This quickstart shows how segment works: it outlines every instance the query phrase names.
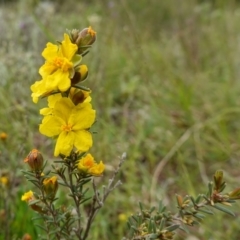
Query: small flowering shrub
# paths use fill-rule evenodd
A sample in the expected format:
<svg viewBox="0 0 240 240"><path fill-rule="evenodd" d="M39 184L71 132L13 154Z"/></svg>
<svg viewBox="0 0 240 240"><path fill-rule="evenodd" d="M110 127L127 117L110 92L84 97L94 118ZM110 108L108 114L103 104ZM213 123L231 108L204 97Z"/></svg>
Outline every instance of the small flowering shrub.
<svg viewBox="0 0 240 240"><path fill-rule="evenodd" d="M48 137L53 138L56 143L53 153L56 159L49 170L48 162L44 160L43 156L37 149L33 149L24 160L31 168L27 171L23 171L26 178L33 184L33 188L22 195L21 200L26 202L32 210L38 213L43 223L37 225L44 231L38 239L74 239L85 240L91 236L91 226L99 209L103 207L105 201L111 191L122 183L115 178L125 158L123 154L118 167L109 181L108 187L104 187L101 195L94 178L103 176L105 166L102 161L96 161L90 152L93 142L91 129L96 120L96 112L91 105L91 90L82 85L88 75L88 67L80 63L96 39L96 32L90 27L81 31L75 30L65 33L62 41L56 44L48 43L42 53L45 63L40 67L39 72L41 79L35 82L31 87L33 103L37 103L43 98L47 98L48 105L39 112L43 119L39 127L40 133ZM229 209L223 206L229 206L240 198L240 189L238 188L232 191L223 193L226 185L222 171L216 171L213 181L209 183L207 193L198 195L197 197L176 195L177 205L177 211L168 210L160 200L158 208L146 208L140 203L140 212L132 215L129 219L127 235L124 239L138 240L157 239L172 239L178 230L186 230L186 226L194 226L204 219L204 214L213 214L212 208L234 215ZM58 205L58 195L67 193L72 205ZM8 180L3 174L0 179L1 186L6 185ZM87 202L87 211L84 207ZM6 137L1 135L2 140Z"/></svg>
<svg viewBox="0 0 240 240"><path fill-rule="evenodd" d="M80 85L87 77L88 73L88 69L86 65L81 64L82 57L87 54L89 49L96 39L96 32L90 27L81 31L75 30L70 31L64 34L64 40L56 44L48 43L42 54L46 61L39 69L39 73L42 79L36 82L31 86L33 103L37 103L41 98L47 98L48 106L40 110L40 113L43 117L42 122L39 127L39 131L44 135L55 139L56 143L54 153L54 157L61 157L52 166L54 170L45 171L47 162L44 162L43 156L37 149L33 149L24 160L30 167L30 171L24 171L26 178L34 185L34 189L30 190L22 195L21 201L26 201L33 210L39 213L45 225L38 225L47 234L39 237L43 239L83 239L87 239L92 222L99 208L101 208L110 191L114 189L120 182L117 182L114 186L114 180L105 190L104 194L100 196L94 181L93 177L101 177L106 167L102 161L97 162L92 155L88 152L93 144L91 128L96 120L96 111L92 108L90 90ZM58 198L56 196L60 185L68 190L73 203L74 207L68 207L64 206L58 207L55 204ZM86 201L90 202L91 207L85 219L82 206ZM91 181L94 193L94 197L88 195L89 185ZM4 177L0 181L5 182Z"/></svg>

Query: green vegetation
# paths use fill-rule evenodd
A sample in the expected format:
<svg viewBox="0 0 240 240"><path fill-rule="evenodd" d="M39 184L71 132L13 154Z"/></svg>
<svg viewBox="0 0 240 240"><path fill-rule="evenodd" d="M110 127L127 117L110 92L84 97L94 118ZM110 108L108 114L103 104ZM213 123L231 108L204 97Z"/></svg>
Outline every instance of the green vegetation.
<svg viewBox="0 0 240 240"><path fill-rule="evenodd" d="M196 196L206 189L206 183L210 180L217 169L223 169L226 181L232 188L239 186L240 130L240 2L236 0L208 0L162 1L158 0L118 1L51 1L47 2L35 0L16 1L0 0L0 63L0 132L7 132L8 138L0 142L0 176L6 175L10 181L6 188L0 190L0 240L10 240L21 239L24 234L29 233L35 240L40 230L32 224L31 218L37 215L28 209L26 203L20 201L21 195L31 187L20 171L25 168L23 160L32 148L38 148L50 162L53 158L53 142L38 133L39 116L37 112L39 108L32 102L29 86L39 79L38 70L43 61L41 53L47 41L61 40L65 29L82 28L92 26L97 33L98 38L91 51L85 58L83 64L87 64L91 72L87 84L94 92L92 103L98 115L95 126L94 145L91 151L97 159L102 159L106 165L105 176L98 180L100 184L106 184L119 162L119 156L126 152L128 157L121 170L120 175L123 185L111 194L96 219L89 239L120 239L126 231L126 216L130 216L138 207L138 202L142 201L144 205L157 205L158 200L162 199L164 204L176 208L175 194ZM239 203L230 209L235 212L237 217L218 212L213 216L208 216L199 227L189 228L189 234L180 231L175 240L192 239L188 236L195 236L196 240L211 239L238 239L240 235Z"/></svg>

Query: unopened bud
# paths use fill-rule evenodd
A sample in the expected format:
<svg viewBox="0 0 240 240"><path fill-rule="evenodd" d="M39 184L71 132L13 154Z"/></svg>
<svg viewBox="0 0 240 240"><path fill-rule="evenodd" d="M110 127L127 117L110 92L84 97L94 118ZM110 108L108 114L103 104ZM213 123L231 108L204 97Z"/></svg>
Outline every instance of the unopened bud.
<svg viewBox="0 0 240 240"><path fill-rule="evenodd" d="M78 45L78 53L80 54L86 51L96 40L96 32L90 27L86 28L85 28L81 31L79 31L75 29L70 32L70 37L73 43Z"/></svg>
<svg viewBox="0 0 240 240"><path fill-rule="evenodd" d="M5 132L1 132L0 134L0 138L2 141L6 141L6 140L8 136Z"/></svg>
<svg viewBox="0 0 240 240"><path fill-rule="evenodd" d="M232 199L240 199L240 188L237 188L235 189L229 193L228 194L229 198Z"/></svg>
<svg viewBox="0 0 240 240"><path fill-rule="evenodd" d="M71 85L73 86L79 83L80 82L84 81L87 78L88 74L88 69L86 65L80 65L78 71L76 71L72 79L71 80Z"/></svg>
<svg viewBox="0 0 240 240"><path fill-rule="evenodd" d="M23 235L25 236L22 237L22 240L32 240L32 238L30 234L27 233Z"/></svg>
<svg viewBox="0 0 240 240"><path fill-rule="evenodd" d="M71 88L70 93L71 98L73 103L76 105L78 105L80 103L86 102L90 102L91 100L90 93L91 93L90 89L89 91L85 91L80 89L75 88Z"/></svg>
<svg viewBox="0 0 240 240"><path fill-rule="evenodd" d="M41 171L43 166L43 161L44 163L42 155L37 149L33 149L24 160L25 163L29 163L28 164L33 171Z"/></svg>
<svg viewBox="0 0 240 240"><path fill-rule="evenodd" d="M45 192L47 197L51 199L55 199L54 198L58 189L58 185L57 178L58 177L54 176L50 178L45 178L43 182L43 186L44 192Z"/></svg>

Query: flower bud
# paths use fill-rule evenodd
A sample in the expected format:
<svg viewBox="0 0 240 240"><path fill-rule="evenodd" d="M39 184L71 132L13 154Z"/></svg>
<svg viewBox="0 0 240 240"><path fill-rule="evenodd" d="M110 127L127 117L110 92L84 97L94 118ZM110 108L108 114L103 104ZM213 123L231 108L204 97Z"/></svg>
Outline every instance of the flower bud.
<svg viewBox="0 0 240 240"><path fill-rule="evenodd" d="M28 164L33 171L41 171L43 166L43 159L42 155L37 149L33 149L24 160L25 163L29 163Z"/></svg>
<svg viewBox="0 0 240 240"><path fill-rule="evenodd" d="M32 240L32 238L30 234L27 233L23 235L25 236L22 237L22 240Z"/></svg>
<svg viewBox="0 0 240 240"><path fill-rule="evenodd" d="M69 35L72 42L72 43L76 43L77 37L78 39L79 30L75 29L74 29L70 31L69 30Z"/></svg>
<svg viewBox="0 0 240 240"><path fill-rule="evenodd" d="M78 71L76 71L72 79L71 80L71 85L73 86L79 83L80 82L84 81L87 78L88 74L88 69L86 65L80 65Z"/></svg>
<svg viewBox="0 0 240 240"><path fill-rule="evenodd" d="M83 29L83 30L79 32L79 31L75 29L71 31L70 36L72 42L78 45L78 53L80 54L82 53L93 44L96 40L96 32L90 27L86 28Z"/></svg>
<svg viewBox="0 0 240 240"><path fill-rule="evenodd" d="M58 177L54 176L50 178L45 178L43 182L43 186L44 192L45 192L47 197L51 199L55 199L54 198L58 189L58 185L57 178Z"/></svg>
<svg viewBox="0 0 240 240"><path fill-rule="evenodd" d="M76 92L75 90L71 98L73 103L76 105L79 105L77 104L85 102L89 102L91 101L91 97L90 96L91 91L86 91L77 89Z"/></svg>
<svg viewBox="0 0 240 240"><path fill-rule="evenodd" d="M6 140L8 136L5 132L1 132L0 134L0 138L2 141L6 141Z"/></svg>
<svg viewBox="0 0 240 240"><path fill-rule="evenodd" d="M232 199L240 199L240 188L237 188L235 189L229 193L228 194L229 198Z"/></svg>

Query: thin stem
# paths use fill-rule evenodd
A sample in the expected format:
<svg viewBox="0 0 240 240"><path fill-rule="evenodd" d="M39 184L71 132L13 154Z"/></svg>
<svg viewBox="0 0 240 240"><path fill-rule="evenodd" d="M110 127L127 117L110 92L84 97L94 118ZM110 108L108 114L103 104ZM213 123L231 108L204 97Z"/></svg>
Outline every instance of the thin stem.
<svg viewBox="0 0 240 240"><path fill-rule="evenodd" d="M87 239L89 232L90 229L94 219L98 211L104 204L104 203L108 196L111 191L112 191L121 184L121 181L117 181L114 186L113 186L115 178L119 171L122 165L126 158L126 154L124 153L121 158L121 159L117 168L114 172L112 177L109 181L109 183L103 194L102 198L100 201L99 194L99 193L95 184L94 179L93 179L92 183L93 185L94 195L91 206L88 219L87 224L83 238L83 240ZM99 204L96 206L94 205Z"/></svg>
<svg viewBox="0 0 240 240"><path fill-rule="evenodd" d="M77 218L77 230L75 232L79 240L81 240L81 234L82 230L81 223L81 218L80 205L79 203L81 199L77 196L76 195L74 187L74 184L72 174L73 167L71 161L68 165L68 169L69 183L69 188L71 192L71 197L73 198L75 206L76 206Z"/></svg>
<svg viewBox="0 0 240 240"><path fill-rule="evenodd" d="M93 222L94 217L95 217L98 210L99 209L102 207L99 205L95 207L95 205L97 202L96 195L95 197L94 195L93 200L91 207L90 214L88 218L87 224L84 235L82 239L83 240L87 239L91 225Z"/></svg>
<svg viewBox="0 0 240 240"><path fill-rule="evenodd" d="M56 227L60 229L60 225L59 224L56 220L56 215L57 215L52 201L49 203L46 199L45 193L42 187L42 183L41 176L38 175L36 176L39 182L39 186L41 186L40 189L42 196L42 201L45 205L47 208L47 209L51 215L53 219L53 222L55 226ZM61 239L61 234L60 232L56 232L56 238L59 240Z"/></svg>

